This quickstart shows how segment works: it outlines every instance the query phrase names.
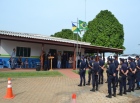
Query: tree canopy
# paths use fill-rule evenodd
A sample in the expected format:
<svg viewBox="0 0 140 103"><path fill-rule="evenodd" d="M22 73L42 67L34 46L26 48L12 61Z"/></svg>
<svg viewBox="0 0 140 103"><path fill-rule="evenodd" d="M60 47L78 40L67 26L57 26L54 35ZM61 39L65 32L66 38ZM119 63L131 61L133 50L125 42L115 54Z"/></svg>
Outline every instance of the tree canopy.
<svg viewBox="0 0 140 103"><path fill-rule="evenodd" d="M77 34L72 32L72 30L68 29L62 29L62 31L58 32L53 35L50 36L54 37L58 37L68 39L77 40ZM78 34L78 39L80 42L81 38Z"/></svg>
<svg viewBox="0 0 140 103"><path fill-rule="evenodd" d="M123 46L124 40L124 36L123 25L119 23L119 22L116 18L110 11L106 10L105 10L103 11L102 11L97 15L95 19L94 19L88 23L88 29L83 36L83 41L88 42L89 42L93 45L95 45L109 47L124 49L126 48Z"/></svg>

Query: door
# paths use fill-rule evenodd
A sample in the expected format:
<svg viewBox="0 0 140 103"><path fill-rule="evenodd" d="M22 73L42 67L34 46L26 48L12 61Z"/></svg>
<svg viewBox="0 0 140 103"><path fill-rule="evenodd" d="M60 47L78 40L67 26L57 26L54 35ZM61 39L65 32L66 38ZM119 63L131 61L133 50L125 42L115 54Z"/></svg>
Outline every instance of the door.
<svg viewBox="0 0 140 103"><path fill-rule="evenodd" d="M54 56L54 52L56 55L57 51L56 49L50 49L49 51L51 54L51 56Z"/></svg>

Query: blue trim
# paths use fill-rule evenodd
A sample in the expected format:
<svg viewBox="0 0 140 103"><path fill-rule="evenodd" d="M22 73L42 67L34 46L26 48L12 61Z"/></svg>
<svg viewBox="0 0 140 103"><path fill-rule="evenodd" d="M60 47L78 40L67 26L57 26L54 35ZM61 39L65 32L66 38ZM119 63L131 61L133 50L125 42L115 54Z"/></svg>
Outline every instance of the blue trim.
<svg viewBox="0 0 140 103"><path fill-rule="evenodd" d="M29 66L29 68L35 68L35 64L38 62L40 62L40 59L38 58L28 58ZM4 69L5 68L10 68L10 61L9 63L10 57L0 57L0 59L2 59ZM25 62L25 59L27 58L22 58L22 62ZM19 58L16 58L16 62L17 60Z"/></svg>

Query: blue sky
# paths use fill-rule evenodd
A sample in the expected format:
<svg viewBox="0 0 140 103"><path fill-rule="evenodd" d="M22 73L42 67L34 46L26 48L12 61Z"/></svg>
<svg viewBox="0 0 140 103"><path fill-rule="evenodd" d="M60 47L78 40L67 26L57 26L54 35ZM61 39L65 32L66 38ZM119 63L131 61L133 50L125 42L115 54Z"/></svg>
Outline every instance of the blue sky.
<svg viewBox="0 0 140 103"><path fill-rule="evenodd" d="M96 15L102 10L108 10L112 12L119 21L124 26L125 40L124 45L126 49L124 53L139 53L140 55L140 46L137 44L140 44L140 14L139 9L140 11L139 3L140 5L140 0L86 0L86 19L85 16L85 0L0 0L0 5L1 3L0 10L0 30L5 30L19 32L33 33L50 35L62 30L66 28L71 29L71 21L76 21L77 19L84 20L87 22L90 21L95 18Z"/></svg>

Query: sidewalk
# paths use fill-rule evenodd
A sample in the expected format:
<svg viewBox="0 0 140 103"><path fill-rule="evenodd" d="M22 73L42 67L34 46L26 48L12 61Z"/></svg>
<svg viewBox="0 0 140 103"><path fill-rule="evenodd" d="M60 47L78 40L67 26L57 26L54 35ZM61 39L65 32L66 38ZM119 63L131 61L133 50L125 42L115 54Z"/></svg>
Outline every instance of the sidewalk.
<svg viewBox="0 0 140 103"><path fill-rule="evenodd" d="M56 77L45 77L25 78L12 78L12 85L13 93L16 95L14 99L9 100L2 98L5 96L7 87L7 79L1 78L0 79L0 103L71 103L71 95L74 93L76 93L77 97L76 99L76 103L139 103L138 99L140 98L136 96L133 94L136 93L136 95L139 91L128 93L128 95L126 95L114 97L111 99L109 99L105 97L107 94L107 84L105 83L101 85L99 85L99 91L95 92L91 92L90 90L92 87L91 85L89 86L78 87L79 81L80 81L79 76L78 74L73 73L72 69L57 69L57 70L65 75L66 76ZM24 70L19 69L15 70L12 71L22 71ZM5 72L11 72L12 70L8 70ZM131 102L135 100L137 100L137 102ZM36 71L34 70L29 70L30 71ZM86 76L86 81L87 79L87 74ZM118 90L117 88L117 92L118 94ZM24 71L29 71L27 70L25 70ZM48 72L46 71L45 71L43 72Z"/></svg>

